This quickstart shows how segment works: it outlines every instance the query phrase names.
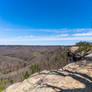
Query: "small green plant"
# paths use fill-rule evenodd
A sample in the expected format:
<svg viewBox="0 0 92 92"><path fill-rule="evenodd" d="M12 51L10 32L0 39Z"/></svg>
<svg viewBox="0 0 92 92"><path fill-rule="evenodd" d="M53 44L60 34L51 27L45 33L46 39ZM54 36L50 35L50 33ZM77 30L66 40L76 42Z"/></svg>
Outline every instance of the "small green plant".
<svg viewBox="0 0 92 92"><path fill-rule="evenodd" d="M30 66L31 74L36 73L34 72L39 72L40 70L40 68L38 64L34 64Z"/></svg>
<svg viewBox="0 0 92 92"><path fill-rule="evenodd" d="M13 80L10 80L10 83L13 84Z"/></svg>
<svg viewBox="0 0 92 92"><path fill-rule="evenodd" d="M28 64L24 63L24 67L28 66L26 65Z"/></svg>
<svg viewBox="0 0 92 92"><path fill-rule="evenodd" d="M24 79L26 79L30 76L29 72L26 72L24 75Z"/></svg>
<svg viewBox="0 0 92 92"><path fill-rule="evenodd" d="M0 86L0 92L4 91L6 88L4 86Z"/></svg>

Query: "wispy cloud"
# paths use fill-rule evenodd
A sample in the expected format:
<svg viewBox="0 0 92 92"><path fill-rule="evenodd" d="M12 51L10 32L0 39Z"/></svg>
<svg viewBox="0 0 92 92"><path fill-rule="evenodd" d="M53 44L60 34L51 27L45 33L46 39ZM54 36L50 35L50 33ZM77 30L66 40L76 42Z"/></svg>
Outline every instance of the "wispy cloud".
<svg viewBox="0 0 92 92"><path fill-rule="evenodd" d="M39 29L27 28L2 28L1 26L0 31L12 32L11 31L26 32L45 32L58 33L65 33L69 31L66 29Z"/></svg>
<svg viewBox="0 0 92 92"><path fill-rule="evenodd" d="M65 40L92 40L92 37L72 37L68 36L70 37L64 36L66 37L56 36L41 36L43 37L37 36L19 36L21 37L9 38L0 38L0 42L7 41L13 42L14 41L22 42L25 41L52 41Z"/></svg>
<svg viewBox="0 0 92 92"><path fill-rule="evenodd" d="M72 29L63 28L59 29L41 29L27 28L4 28L0 27L0 31L4 31L9 32L13 31L22 32L45 32L58 33L69 33L74 32L72 33L77 32L88 32L92 31L92 29L90 28L86 28Z"/></svg>
<svg viewBox="0 0 92 92"><path fill-rule="evenodd" d="M69 29L72 31L79 32L87 32L92 31L92 28L80 28L78 29L71 29L73 30Z"/></svg>
<svg viewBox="0 0 92 92"><path fill-rule="evenodd" d="M55 36L59 37L66 37L70 35L68 34L60 34Z"/></svg>
<svg viewBox="0 0 92 92"><path fill-rule="evenodd" d="M1 37L0 40L0 45L1 43L4 44L2 43L7 44L14 44L12 43L19 44L34 44L32 43L38 44L36 43L40 42L39 44L51 42L57 43L58 42L62 42L70 44L67 42L72 41L72 42L79 41L92 41L92 29L88 28L87 30L87 28L77 29L13 29L7 28L3 28L1 29L0 30L1 34L3 31L4 37L0 36ZM7 36L6 37L4 33L6 32L8 33L6 34L12 33L14 31L16 33L20 32L20 34L18 35L13 34L13 36L9 35ZM42 32L42 34L40 35L36 33L39 32L37 33ZM45 33L46 32L50 35L46 35ZM28 34L24 34L24 33L28 32ZM34 32L34 34L31 33ZM23 34L21 33L24 32ZM50 32L51 34L48 33Z"/></svg>
<svg viewBox="0 0 92 92"><path fill-rule="evenodd" d="M73 36L92 36L92 32L89 32L85 33L81 33L73 34Z"/></svg>

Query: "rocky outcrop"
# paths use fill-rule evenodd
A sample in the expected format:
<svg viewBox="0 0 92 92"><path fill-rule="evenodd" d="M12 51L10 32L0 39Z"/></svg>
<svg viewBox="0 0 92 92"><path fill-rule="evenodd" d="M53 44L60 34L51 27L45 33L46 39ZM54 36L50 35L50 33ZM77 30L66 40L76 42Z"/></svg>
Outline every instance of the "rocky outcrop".
<svg viewBox="0 0 92 92"><path fill-rule="evenodd" d="M92 92L92 61L89 59L88 58L92 57L92 55L88 55L85 60L82 60L78 62L69 64L63 68L58 70L48 71L46 70L39 73L36 73L30 76L31 77L27 79L22 82L16 83L12 85L9 87L4 91L2 92Z"/></svg>
<svg viewBox="0 0 92 92"><path fill-rule="evenodd" d="M70 49L71 52L73 53L80 48L77 46L72 46Z"/></svg>

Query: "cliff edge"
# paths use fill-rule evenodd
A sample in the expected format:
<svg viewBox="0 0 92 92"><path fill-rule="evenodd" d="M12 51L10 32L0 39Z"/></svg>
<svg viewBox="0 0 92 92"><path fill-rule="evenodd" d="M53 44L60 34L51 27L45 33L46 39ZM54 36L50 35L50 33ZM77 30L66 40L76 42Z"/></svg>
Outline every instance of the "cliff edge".
<svg viewBox="0 0 92 92"><path fill-rule="evenodd" d="M32 75L27 79L22 82L16 83L12 85L9 87L4 91L2 92L92 92L92 54L89 55L84 58L86 59L81 60L78 62L68 64L68 65L61 69L50 71L45 70L41 72L37 73L36 73Z"/></svg>

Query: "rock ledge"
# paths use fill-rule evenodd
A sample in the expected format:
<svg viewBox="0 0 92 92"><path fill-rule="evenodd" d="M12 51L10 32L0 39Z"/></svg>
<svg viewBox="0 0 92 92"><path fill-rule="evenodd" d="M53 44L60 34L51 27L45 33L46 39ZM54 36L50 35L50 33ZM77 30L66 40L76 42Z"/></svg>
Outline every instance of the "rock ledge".
<svg viewBox="0 0 92 92"><path fill-rule="evenodd" d="M69 64L62 69L57 70L49 71L46 70L39 73L36 73L29 78L23 81L24 82L16 83L14 84L9 87L4 91L2 92L92 92L92 62L87 60L84 60L74 63Z"/></svg>

